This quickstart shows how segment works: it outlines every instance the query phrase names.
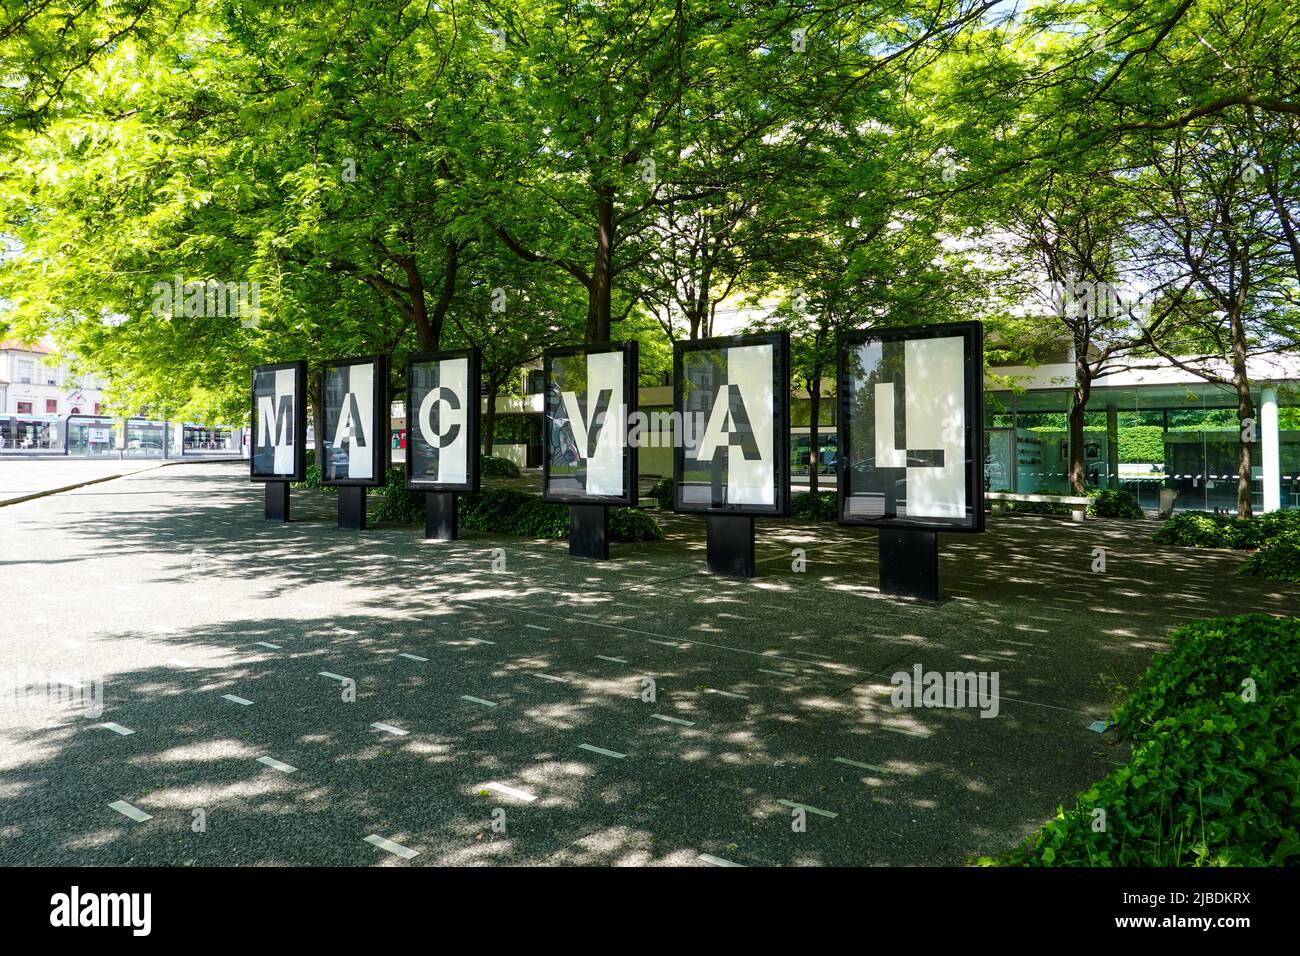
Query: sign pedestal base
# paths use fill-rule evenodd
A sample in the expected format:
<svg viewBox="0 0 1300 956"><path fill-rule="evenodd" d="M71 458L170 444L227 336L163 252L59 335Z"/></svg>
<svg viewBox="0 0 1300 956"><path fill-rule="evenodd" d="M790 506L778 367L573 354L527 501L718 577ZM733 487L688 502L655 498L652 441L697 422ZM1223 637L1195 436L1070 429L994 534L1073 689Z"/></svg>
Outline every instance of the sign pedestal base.
<svg viewBox="0 0 1300 956"><path fill-rule="evenodd" d="M604 505L570 505L570 517L569 552L571 556L596 560L607 560L609 556L608 525L608 507Z"/></svg>
<svg viewBox="0 0 1300 956"><path fill-rule="evenodd" d="M750 578L756 576L756 567L754 541L754 516L748 515L707 514L706 540L707 564L711 572L729 576Z"/></svg>
<svg viewBox="0 0 1300 956"><path fill-rule="evenodd" d="M366 494L367 488L363 486L338 486L338 525L340 529L357 531L366 530Z"/></svg>
<svg viewBox="0 0 1300 956"><path fill-rule="evenodd" d="M456 514L456 494L452 492L425 492L425 539L452 541L457 539L458 533Z"/></svg>
<svg viewBox="0 0 1300 956"><path fill-rule="evenodd" d="M892 529L880 528L879 534L880 589L882 593L915 598L935 602L939 600L938 542L937 532L912 529Z"/></svg>
<svg viewBox="0 0 1300 956"><path fill-rule="evenodd" d="M270 481L265 483L264 492L265 496L264 516L267 521L286 522L290 521L290 483L283 481Z"/></svg>

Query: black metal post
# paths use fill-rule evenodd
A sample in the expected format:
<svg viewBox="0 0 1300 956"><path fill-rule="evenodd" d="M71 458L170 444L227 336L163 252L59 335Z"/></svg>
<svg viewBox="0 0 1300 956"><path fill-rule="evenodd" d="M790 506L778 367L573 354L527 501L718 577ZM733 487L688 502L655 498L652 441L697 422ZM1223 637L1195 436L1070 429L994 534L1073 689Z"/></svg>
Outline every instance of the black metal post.
<svg viewBox="0 0 1300 956"><path fill-rule="evenodd" d="M570 522L569 551L571 556L596 560L607 560L609 556L608 515L608 507L603 505L570 505L571 518Z"/></svg>
<svg viewBox="0 0 1300 956"><path fill-rule="evenodd" d="M455 492L426 492L425 497L425 539L452 541L457 539L456 496Z"/></svg>
<svg viewBox="0 0 1300 956"><path fill-rule="evenodd" d="M288 522L290 518L290 487L289 482L281 481L267 481L265 485L265 504L264 513L265 519L269 521Z"/></svg>
<svg viewBox="0 0 1300 956"><path fill-rule="evenodd" d="M937 532L912 529L891 529L881 528L879 535L880 589L882 593L935 601L939 600L938 542Z"/></svg>
<svg viewBox="0 0 1300 956"><path fill-rule="evenodd" d="M360 531L366 529L366 494L367 488L363 486L338 486L338 528L347 530Z"/></svg>
<svg viewBox="0 0 1300 956"><path fill-rule="evenodd" d="M707 564L710 571L729 576L750 578L756 576L754 532L754 516L748 515L707 514L706 541Z"/></svg>

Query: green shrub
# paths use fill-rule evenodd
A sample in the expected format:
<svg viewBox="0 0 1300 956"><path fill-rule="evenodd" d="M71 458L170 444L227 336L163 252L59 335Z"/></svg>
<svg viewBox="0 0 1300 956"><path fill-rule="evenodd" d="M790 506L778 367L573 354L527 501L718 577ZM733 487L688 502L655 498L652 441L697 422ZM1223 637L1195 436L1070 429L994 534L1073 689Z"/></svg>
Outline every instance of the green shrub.
<svg viewBox="0 0 1300 956"><path fill-rule="evenodd" d="M1239 570L1239 574L1254 575L1270 580L1300 582L1300 532L1289 531L1269 539L1256 551L1250 555Z"/></svg>
<svg viewBox="0 0 1300 956"><path fill-rule="evenodd" d="M1077 796L1074 808L1061 810L1019 849L982 863L1028 865L1196 866L1203 865L1287 865L1300 861L1300 687L1300 620L1254 615L1192 623L1174 633L1172 650L1156 659L1116 714L1117 729L1134 739L1131 761ZM1254 681L1254 695L1243 692L1246 678ZM1105 827L1097 828L1097 809L1105 812Z"/></svg>
<svg viewBox="0 0 1300 956"><path fill-rule="evenodd" d="M377 492L383 496L374 510L373 515L374 520L389 521L404 524L423 523L425 515L425 492L408 490L405 486L405 468L398 466L392 466L386 471L384 487Z"/></svg>
<svg viewBox="0 0 1300 956"><path fill-rule="evenodd" d="M513 489L493 488L474 495L465 495L458 498L457 519L462 528L534 538L562 539L568 537L570 528L570 506L544 502L540 497ZM621 541L637 541L658 540L664 536L656 519L636 509L610 508L610 540Z"/></svg>
<svg viewBox="0 0 1300 956"><path fill-rule="evenodd" d="M518 478L522 475L519 468L512 460L493 456L480 456L480 477L487 478Z"/></svg>
<svg viewBox="0 0 1300 956"><path fill-rule="evenodd" d="M1300 532L1300 510L1292 509L1254 516L1249 519L1238 519L1228 515L1199 512L1182 512L1167 519L1154 536L1155 542L1161 544L1216 548L1251 549L1261 547L1272 538Z"/></svg>
<svg viewBox="0 0 1300 956"><path fill-rule="evenodd" d="M660 479L654 483L650 489L649 495L657 500L659 506L662 510L669 511L674 508L674 481L670 479Z"/></svg>
<svg viewBox="0 0 1300 956"><path fill-rule="evenodd" d="M1088 509L1088 515L1093 517L1131 519L1143 519L1145 514L1137 499L1131 493L1121 490L1101 489L1089 492L1090 502Z"/></svg>
<svg viewBox="0 0 1300 956"><path fill-rule="evenodd" d="M790 514L792 518L815 521L836 521L838 516L838 501L836 492L820 492L814 495L810 491L791 495Z"/></svg>
<svg viewBox="0 0 1300 956"><path fill-rule="evenodd" d="M1254 679L1262 696L1300 689L1300 619L1283 619L1257 613L1231 618L1218 618L1188 623L1172 634L1170 650L1156 657L1115 714L1115 726L1124 736L1138 739L1159 720L1230 694L1240 693L1244 679Z"/></svg>

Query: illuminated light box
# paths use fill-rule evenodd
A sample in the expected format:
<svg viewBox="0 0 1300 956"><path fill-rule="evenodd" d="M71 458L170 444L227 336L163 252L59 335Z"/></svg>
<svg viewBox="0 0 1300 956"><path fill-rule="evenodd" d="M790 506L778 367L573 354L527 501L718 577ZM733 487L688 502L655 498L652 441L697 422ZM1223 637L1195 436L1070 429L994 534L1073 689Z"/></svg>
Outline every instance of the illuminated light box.
<svg viewBox="0 0 1300 956"><path fill-rule="evenodd" d="M408 359L406 370L406 412L407 420L406 485L409 489L437 492L475 492L479 490L480 355L477 349L415 355Z"/></svg>
<svg viewBox="0 0 1300 956"><path fill-rule="evenodd" d="M838 493L839 523L931 531L984 531L983 483L982 326L977 321L908 328L842 333L839 340L838 395Z"/></svg>
<svg viewBox="0 0 1300 956"><path fill-rule="evenodd" d="M789 499L789 340L786 332L677 342L674 351L674 474L676 511L727 515L778 516L787 514Z"/></svg>
<svg viewBox="0 0 1300 956"><path fill-rule="evenodd" d="M633 506L637 503L637 450L629 440L629 417L636 411L638 378L638 350L636 341L595 345L587 345L547 351L543 357L544 396L543 407L543 497L545 501L572 505Z"/></svg>
<svg viewBox="0 0 1300 956"><path fill-rule="evenodd" d="M384 484L390 415L387 399L387 362L383 355L334 361L324 364L322 385L323 429L317 440L323 484L343 486L372 487Z"/></svg>
<svg viewBox="0 0 1300 956"><path fill-rule="evenodd" d="M250 459L250 478L255 481L274 482L304 481L306 476L306 437L307 399L306 395L307 365L304 361L255 366L252 370L252 387Z"/></svg>

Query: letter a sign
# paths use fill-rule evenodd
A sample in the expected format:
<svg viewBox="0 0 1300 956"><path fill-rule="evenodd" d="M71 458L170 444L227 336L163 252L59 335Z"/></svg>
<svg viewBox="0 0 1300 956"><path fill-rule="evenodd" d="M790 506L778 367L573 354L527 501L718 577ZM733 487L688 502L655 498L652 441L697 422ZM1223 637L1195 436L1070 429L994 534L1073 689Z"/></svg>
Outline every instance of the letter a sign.
<svg viewBox="0 0 1300 956"><path fill-rule="evenodd" d="M674 444L675 511L762 515L785 515L788 507L789 485L789 346L786 332L675 343L675 370L674 415L678 429Z"/></svg>
<svg viewBox="0 0 1300 956"><path fill-rule="evenodd" d="M250 478L255 481L301 481L305 479L306 389L307 364L304 360L253 367L252 384Z"/></svg>
<svg viewBox="0 0 1300 956"><path fill-rule="evenodd" d="M406 374L407 446L407 487L414 490L441 492L477 492L479 488L480 352L473 350L415 355L408 359Z"/></svg>
<svg viewBox="0 0 1300 956"><path fill-rule="evenodd" d="M384 484L390 415L387 399L387 361L382 355L326 363L323 372L323 434L317 436L318 458L322 466L322 483L338 485L376 486Z"/></svg>

